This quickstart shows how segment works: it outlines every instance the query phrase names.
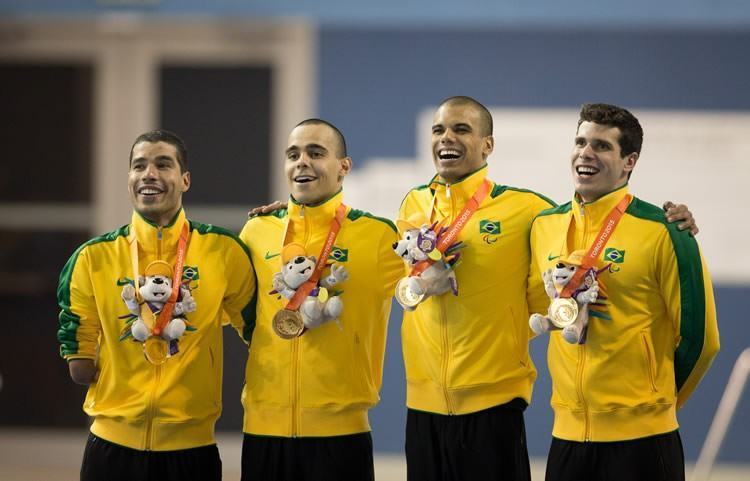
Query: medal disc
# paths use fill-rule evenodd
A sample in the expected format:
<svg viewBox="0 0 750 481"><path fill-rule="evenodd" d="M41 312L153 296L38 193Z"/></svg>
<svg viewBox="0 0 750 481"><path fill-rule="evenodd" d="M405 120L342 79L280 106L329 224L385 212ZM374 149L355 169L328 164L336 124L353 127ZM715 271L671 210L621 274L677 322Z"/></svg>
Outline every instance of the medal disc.
<svg viewBox="0 0 750 481"><path fill-rule="evenodd" d="M571 298L557 298L552 303L550 307L550 317L553 324L557 327L562 329L574 323L578 315L579 310L577 302Z"/></svg>
<svg viewBox="0 0 750 481"><path fill-rule="evenodd" d="M397 301L404 307L412 308L417 306L423 299L425 295L416 295L409 287L408 282L408 278L403 278L397 283L395 294Z"/></svg>
<svg viewBox="0 0 750 481"><path fill-rule="evenodd" d="M155 365L160 365L167 361L168 353L168 346L166 341L160 337L150 336L143 344L144 355L149 362Z"/></svg>
<svg viewBox="0 0 750 481"><path fill-rule="evenodd" d="M286 309L282 309L275 314L272 323L273 330L278 336L284 339L292 339L301 335L305 327L301 315L298 311L294 311Z"/></svg>

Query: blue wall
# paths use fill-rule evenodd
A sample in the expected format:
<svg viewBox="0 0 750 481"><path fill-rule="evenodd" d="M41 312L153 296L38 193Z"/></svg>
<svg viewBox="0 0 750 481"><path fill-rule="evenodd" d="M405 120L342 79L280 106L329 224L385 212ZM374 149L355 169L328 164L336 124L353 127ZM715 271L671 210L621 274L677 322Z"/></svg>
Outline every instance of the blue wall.
<svg viewBox="0 0 750 481"><path fill-rule="evenodd" d="M538 0L531 2L507 0L465 0L461 2L442 0L383 0L368 2L359 2L346 0L179 0L27 0L0 0L0 12L15 13L37 13L90 14L124 10L156 14L242 15L260 17L283 16L307 16L323 24L356 25L420 25L429 24L458 25L569 25L576 29L584 25L629 26L635 25L736 27L750 25L750 8L744 0L663 0L656 2L649 0L631 0L627 2L616 0L600 0L594 3L588 0Z"/></svg>
<svg viewBox="0 0 750 481"><path fill-rule="evenodd" d="M382 29L378 30L323 28L320 33L319 115L343 127L354 160L359 163L373 156L395 157L414 156L415 117L420 110L452 95L470 95L489 106L552 107L577 107L583 102L600 100L636 108L750 110L750 29L740 32L642 31L637 30L599 31L499 30ZM498 145L495 153L509 152L509 146Z"/></svg>

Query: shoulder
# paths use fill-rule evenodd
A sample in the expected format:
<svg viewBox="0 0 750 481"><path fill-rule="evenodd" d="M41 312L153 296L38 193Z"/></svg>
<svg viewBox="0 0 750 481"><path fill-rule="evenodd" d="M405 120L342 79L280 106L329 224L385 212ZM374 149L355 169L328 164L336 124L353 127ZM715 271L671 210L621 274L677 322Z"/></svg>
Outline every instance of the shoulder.
<svg viewBox="0 0 750 481"><path fill-rule="evenodd" d="M254 219L272 218L281 219L285 218L287 215L287 208L279 208L281 209L276 209L267 213L260 213L252 214L248 215L248 222Z"/></svg>
<svg viewBox="0 0 750 481"><path fill-rule="evenodd" d="M207 237L214 237L217 241L225 243L231 246L235 246L244 251L248 258L251 256L247 247L237 234L230 230L222 227L211 224L204 224L190 219L190 229L192 234Z"/></svg>
<svg viewBox="0 0 750 481"><path fill-rule="evenodd" d="M505 195L509 197L517 197L525 199L527 201L531 200L535 205L545 209L548 208L557 207L556 203L547 197L539 193L532 190L510 186L496 184L490 194L491 198L496 198L502 195Z"/></svg>
<svg viewBox="0 0 750 481"><path fill-rule="evenodd" d="M678 229L676 222L668 222L665 214L662 208L642 200L635 196L625 212L630 216L643 221L653 227L662 230L661 235L668 238L678 256L694 256L697 251L697 243L694 237L690 235L688 230L682 231Z"/></svg>
<svg viewBox="0 0 750 481"><path fill-rule="evenodd" d="M392 221L388 219L374 215L368 212L359 209L351 208L346 217L348 220L354 223L360 223L370 225L379 226L384 229L389 229L396 233L397 231L396 227Z"/></svg>
<svg viewBox="0 0 750 481"><path fill-rule="evenodd" d="M402 208L409 202L421 198L432 198L433 192L429 184L425 184L414 187L408 191L402 200L401 204Z"/></svg>
<svg viewBox="0 0 750 481"><path fill-rule="evenodd" d="M115 243L119 240L126 240L130 230L130 225L125 225L115 230L93 238L80 245L72 254L65 265L61 274L61 279L65 278L69 281L73 270L78 264L79 259L85 259L89 250L94 250L106 247Z"/></svg>
<svg viewBox="0 0 750 481"><path fill-rule="evenodd" d="M545 222L554 221L560 216L564 215L570 212L572 207L572 202L567 202L567 203L545 209L538 213L534 218L532 222L532 228L540 224L544 224Z"/></svg>
<svg viewBox="0 0 750 481"><path fill-rule="evenodd" d="M93 248L104 247L117 241L126 239L130 232L130 225L128 224L109 232L91 239L79 246L74 253L74 256L80 254L80 253Z"/></svg>

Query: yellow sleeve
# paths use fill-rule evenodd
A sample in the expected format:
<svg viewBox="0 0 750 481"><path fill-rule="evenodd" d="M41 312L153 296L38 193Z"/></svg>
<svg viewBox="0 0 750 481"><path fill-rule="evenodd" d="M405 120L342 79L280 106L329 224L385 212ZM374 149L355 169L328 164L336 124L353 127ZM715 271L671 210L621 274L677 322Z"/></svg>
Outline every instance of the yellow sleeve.
<svg viewBox="0 0 750 481"><path fill-rule="evenodd" d="M243 230L240 239L228 238L225 270L228 287L223 301L224 321L232 325L246 343L250 343L256 322L257 284L249 250L241 237L246 234L247 225Z"/></svg>
<svg viewBox="0 0 750 481"><path fill-rule="evenodd" d="M674 358L675 378L677 390L677 409L683 406L708 370L719 349L719 337L712 283L707 269L696 241L686 232L678 232L673 224L668 224L669 239L661 244L657 266L659 279L659 286L675 331L676 344Z"/></svg>
<svg viewBox="0 0 750 481"><path fill-rule="evenodd" d="M530 238L531 251L529 271L527 281L527 299L528 309L530 314L539 313L546 315L550 301L546 293L539 265L537 253L534 248L535 244L535 231L533 223ZM530 338L538 336L529 328Z"/></svg>
<svg viewBox="0 0 750 481"><path fill-rule="evenodd" d="M71 257L64 267L60 275L57 293L58 304L61 310L58 319L58 325L57 338L60 344L60 354L65 360L80 359L96 359L101 327L89 272L89 261L85 247L81 246Z"/></svg>

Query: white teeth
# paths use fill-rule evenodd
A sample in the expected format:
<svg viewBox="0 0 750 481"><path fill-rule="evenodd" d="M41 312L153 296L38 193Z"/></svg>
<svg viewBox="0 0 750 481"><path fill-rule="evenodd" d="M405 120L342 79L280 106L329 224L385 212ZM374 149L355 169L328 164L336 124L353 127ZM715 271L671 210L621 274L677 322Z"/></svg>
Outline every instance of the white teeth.
<svg viewBox="0 0 750 481"><path fill-rule="evenodd" d="M312 181L316 179L314 176L310 176L305 175L301 176L298 176L293 179L297 182L303 182Z"/></svg>
<svg viewBox="0 0 750 481"><path fill-rule="evenodd" d="M576 170L577 174L588 174L592 175L597 173L600 171L594 167L588 166L578 166Z"/></svg>
<svg viewBox="0 0 750 481"><path fill-rule="evenodd" d="M160 190L153 188L142 188L138 190L140 194L150 195L157 194L161 193L161 190Z"/></svg>
<svg viewBox="0 0 750 481"><path fill-rule="evenodd" d="M450 149L448 150L441 150L440 149L439 154L441 157L446 156L453 156L457 157L461 155L459 151Z"/></svg>

